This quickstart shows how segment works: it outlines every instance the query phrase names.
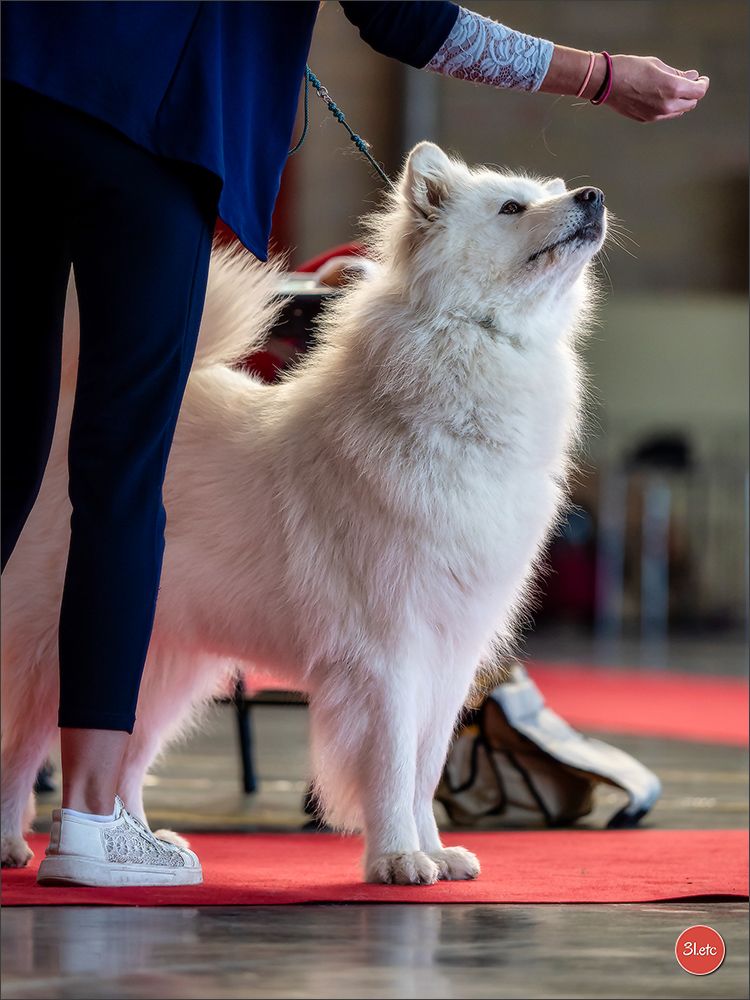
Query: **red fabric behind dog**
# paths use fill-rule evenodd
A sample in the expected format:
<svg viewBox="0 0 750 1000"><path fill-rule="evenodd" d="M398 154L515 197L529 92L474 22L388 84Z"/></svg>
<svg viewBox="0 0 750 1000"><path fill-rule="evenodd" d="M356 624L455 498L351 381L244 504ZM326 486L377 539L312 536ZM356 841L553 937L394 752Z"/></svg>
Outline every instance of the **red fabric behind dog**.
<svg viewBox="0 0 750 1000"><path fill-rule="evenodd" d="M634 734L736 746L748 746L748 682L738 678L699 676L684 674L558 663L532 663L526 665L549 706L572 725L585 731ZM284 684L268 676L247 671L245 683L247 691L284 689Z"/></svg>
<svg viewBox="0 0 750 1000"><path fill-rule="evenodd" d="M571 724L581 729L656 736L700 742L740 746L748 746L748 720L749 702L747 681L739 678L699 676L666 672L624 670L608 667L587 667L565 664L529 663L528 668L549 706Z"/></svg>

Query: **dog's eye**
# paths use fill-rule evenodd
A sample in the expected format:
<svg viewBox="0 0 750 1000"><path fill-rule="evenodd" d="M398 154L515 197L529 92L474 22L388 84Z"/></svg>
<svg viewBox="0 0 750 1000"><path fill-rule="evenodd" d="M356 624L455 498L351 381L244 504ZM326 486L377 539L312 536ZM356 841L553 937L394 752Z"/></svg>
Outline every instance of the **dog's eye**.
<svg viewBox="0 0 750 1000"><path fill-rule="evenodd" d="M521 212L524 210L525 206L514 200L508 200L501 207L498 214L516 214Z"/></svg>

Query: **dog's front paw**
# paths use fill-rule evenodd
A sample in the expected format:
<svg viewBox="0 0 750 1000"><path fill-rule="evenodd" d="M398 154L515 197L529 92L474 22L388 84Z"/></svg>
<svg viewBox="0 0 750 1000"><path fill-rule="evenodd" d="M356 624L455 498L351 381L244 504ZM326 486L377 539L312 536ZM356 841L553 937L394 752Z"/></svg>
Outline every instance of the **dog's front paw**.
<svg viewBox="0 0 750 1000"><path fill-rule="evenodd" d="M33 853L23 838L23 837L15 835L3 835L0 841L0 858L2 867L15 868L21 868L26 866L33 856Z"/></svg>
<svg viewBox="0 0 750 1000"><path fill-rule="evenodd" d="M182 850L189 849L189 841L177 833L173 831L165 829L161 829L154 832L154 836L158 839L174 845Z"/></svg>
<svg viewBox="0 0 750 1000"><path fill-rule="evenodd" d="M479 875L481 870L479 861L475 855L462 847L452 847L429 853L429 856L438 868L440 880L463 880L474 879Z"/></svg>
<svg viewBox="0 0 750 1000"><path fill-rule="evenodd" d="M410 853L396 853L381 855L366 865L366 877L368 882L404 885L431 885L437 882L440 876L438 866L428 855L422 852L412 852Z"/></svg>

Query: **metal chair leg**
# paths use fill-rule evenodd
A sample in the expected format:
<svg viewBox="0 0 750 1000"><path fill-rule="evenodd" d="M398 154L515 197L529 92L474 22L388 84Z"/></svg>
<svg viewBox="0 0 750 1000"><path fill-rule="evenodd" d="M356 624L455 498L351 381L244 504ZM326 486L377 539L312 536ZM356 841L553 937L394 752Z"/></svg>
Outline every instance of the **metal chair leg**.
<svg viewBox="0 0 750 1000"><path fill-rule="evenodd" d="M257 789L257 782L254 764L251 710L251 706L247 699L243 680L239 677L235 687L234 700L237 716L242 772L243 789L246 794L253 794Z"/></svg>

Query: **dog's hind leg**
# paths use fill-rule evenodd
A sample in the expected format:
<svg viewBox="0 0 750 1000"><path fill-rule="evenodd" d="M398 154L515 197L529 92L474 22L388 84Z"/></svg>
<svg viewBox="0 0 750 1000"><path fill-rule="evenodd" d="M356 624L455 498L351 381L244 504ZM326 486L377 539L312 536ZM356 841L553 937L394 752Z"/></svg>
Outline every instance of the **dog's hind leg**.
<svg viewBox="0 0 750 1000"><path fill-rule="evenodd" d="M480 871L479 861L474 854L461 847L443 848L433 810L433 800L461 708L468 693L469 683L461 684L461 670L445 674L445 667L431 676L434 689L431 712L425 717L419 738L414 810L421 850L438 866L441 880L462 880L476 878Z"/></svg>
<svg viewBox="0 0 750 1000"><path fill-rule="evenodd" d="M44 761L56 733L57 693L57 666L25 665L20 670L10 654L4 661L2 695L2 735L1 764L2 788L0 807L1 831L0 854L3 867L24 867L33 855L22 834L31 827L34 815L34 782L39 769Z"/></svg>
<svg viewBox="0 0 750 1000"><path fill-rule="evenodd" d="M229 666L227 661L179 650L166 652L157 648L149 654L139 695L136 723L127 747L118 786L119 794L129 811L146 823L146 817L143 800L143 786L145 777L153 763L165 747L198 724L200 712L220 686ZM188 843L171 831L158 831L158 836L184 846Z"/></svg>

